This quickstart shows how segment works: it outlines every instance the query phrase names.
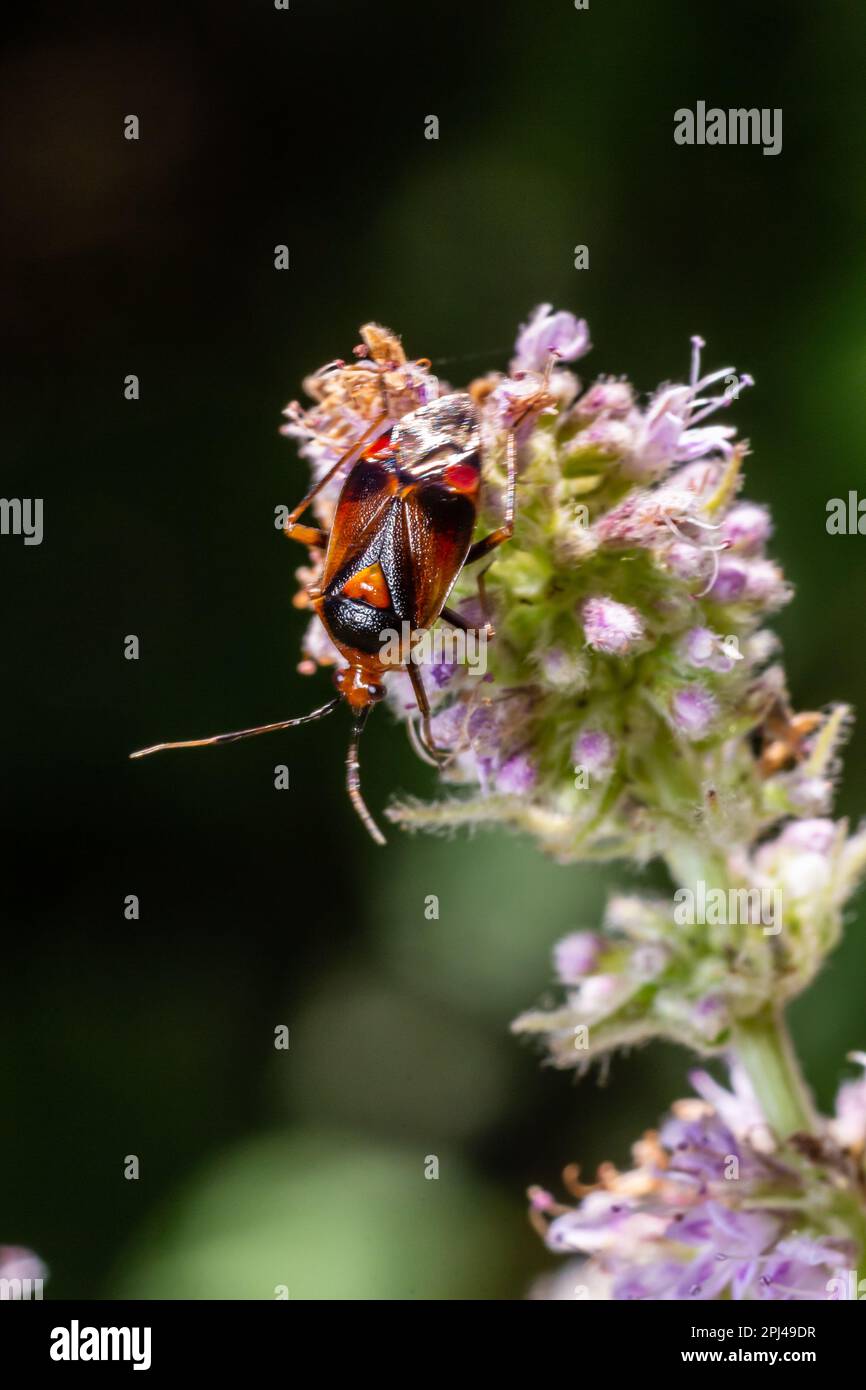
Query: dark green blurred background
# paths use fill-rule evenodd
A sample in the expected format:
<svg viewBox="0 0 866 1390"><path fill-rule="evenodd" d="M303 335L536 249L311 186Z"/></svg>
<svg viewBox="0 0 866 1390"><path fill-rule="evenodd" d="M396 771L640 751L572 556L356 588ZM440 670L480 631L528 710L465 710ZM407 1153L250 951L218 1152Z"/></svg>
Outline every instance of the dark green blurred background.
<svg viewBox="0 0 866 1390"><path fill-rule="evenodd" d="M506 362L517 323L542 299L589 317L595 349L583 373L628 373L642 390L686 372L690 333L708 339L707 368L733 364L758 378L735 412L754 447L748 491L776 509L777 549L799 591L781 622L797 706L861 700L866 684L864 538L826 535L826 499L865 485L866 379L863 66L866 12L857 4L597 0L578 14L569 0L416 6L294 0L204 4L31 5L14 21L0 73L5 338L13 351L4 384L4 495L45 497L43 546L3 538L4 836L0 1240L30 1244L50 1263L53 1296L271 1297L280 1283L295 1297L515 1297L552 1261L525 1225L525 1185L555 1182L566 1161L626 1160L628 1144L685 1085L686 1056L658 1047L614 1061L606 1086L549 1071L506 1031L511 1018L550 987L549 946L569 929L598 921L606 883L597 873L555 867L513 838L368 842L343 797L343 719L233 748L130 765L130 748L299 714L328 696L328 682L296 675L302 618L290 607L297 553L272 528L273 508L302 494L307 473L276 426L306 371L351 349L368 317L395 327L413 355L477 358L440 367L456 383ZM863 927L853 919L844 945L792 1022L812 1083L827 1104L853 1047L865 1047ZM784 108L784 151L674 146L673 110L696 103ZM393 791L432 792L432 777L383 713L365 736L366 791L378 811ZM862 727L851 742L840 808L855 817L866 804ZM123 401L125 374L141 376L141 401ZM291 271L273 270L273 246L290 245ZM273 766L290 765L291 791L273 790ZM590 271L573 270L574 244L590 246ZM122 659L127 633L141 636L141 660ZM121 138L127 113L141 119L139 143ZM291 1027L291 1050L274 1052L274 1027ZM123 917L127 893L141 895L141 921ZM442 122L439 142L422 138L429 113ZM123 1179L124 1155L135 1153L141 1179ZM424 896L436 893L442 916L425 921ZM439 1182L422 1177L429 1154L440 1160Z"/></svg>

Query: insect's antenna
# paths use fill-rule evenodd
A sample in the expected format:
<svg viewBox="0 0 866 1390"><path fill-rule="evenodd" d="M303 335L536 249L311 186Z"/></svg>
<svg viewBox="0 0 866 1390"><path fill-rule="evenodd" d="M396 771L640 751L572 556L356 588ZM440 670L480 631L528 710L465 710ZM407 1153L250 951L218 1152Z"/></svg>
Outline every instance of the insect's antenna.
<svg viewBox="0 0 866 1390"><path fill-rule="evenodd" d="M365 724L368 710L364 710L353 724L346 761L348 795L357 814L375 843L383 846L387 843L385 837L379 829L364 801L360 787L360 768L358 754L359 739Z"/></svg>
<svg viewBox="0 0 866 1390"><path fill-rule="evenodd" d="M306 715L287 720L201 739L162 743L138 750L129 755L131 759L137 759L163 750L211 746L230 743L261 734L293 727L317 720L331 713L341 703L338 695L325 705Z"/></svg>

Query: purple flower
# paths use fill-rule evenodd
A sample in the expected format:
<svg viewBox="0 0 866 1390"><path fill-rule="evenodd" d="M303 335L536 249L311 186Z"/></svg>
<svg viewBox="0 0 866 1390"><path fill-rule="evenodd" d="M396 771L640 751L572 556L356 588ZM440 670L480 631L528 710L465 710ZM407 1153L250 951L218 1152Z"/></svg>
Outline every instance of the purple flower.
<svg viewBox="0 0 866 1390"><path fill-rule="evenodd" d="M541 372L546 366L550 352L554 350L561 361L573 361L585 354L591 347L587 323L566 311L552 312L551 304L541 304L533 311L529 320L520 330L515 345L515 355L511 365L512 372L522 370Z"/></svg>
<svg viewBox="0 0 866 1390"><path fill-rule="evenodd" d="M716 637L712 630L704 627L696 627L689 630L684 636L681 642L681 650L687 662L695 667L707 667L711 666L717 647Z"/></svg>
<svg viewBox="0 0 866 1390"><path fill-rule="evenodd" d="M530 1204L534 1210L543 1212L551 1210L556 1205L555 1200L550 1193L541 1187L535 1186L529 1190Z"/></svg>
<svg viewBox="0 0 866 1390"><path fill-rule="evenodd" d="M618 1007L630 991L630 985L623 976L611 973L590 975L581 980L575 1002L576 1009L587 1018L602 1018Z"/></svg>
<svg viewBox="0 0 866 1390"><path fill-rule="evenodd" d="M616 744L609 734L599 729L583 729L572 743L571 758L574 766L585 768L591 777L603 777L609 773L616 759Z"/></svg>
<svg viewBox="0 0 866 1390"><path fill-rule="evenodd" d="M702 997L695 1003L691 1016L691 1022L699 1034L708 1041L712 1041L718 1037L729 1024L730 1020L729 1010L722 995L710 994Z"/></svg>
<svg viewBox="0 0 866 1390"><path fill-rule="evenodd" d="M44 1281L48 1276L47 1268L39 1258L30 1250L22 1247L0 1245L0 1280L5 1281L0 1288L0 1299L16 1300L22 1297L29 1298L34 1295L34 1281Z"/></svg>
<svg viewBox="0 0 866 1390"><path fill-rule="evenodd" d="M674 463L688 464L717 455L730 458L733 448L731 441L736 432L732 427L719 425L704 426L699 423L719 408L729 405L733 398L729 389L717 395L706 395L707 388L716 385L724 379L728 388L736 379L732 368L724 368L700 378L700 354L704 340L694 337L693 342L692 368L689 385L673 385L662 387L653 397L647 410L637 417L634 446L625 466L626 475L641 481L662 477ZM752 384L751 378L744 376L739 379L739 387Z"/></svg>
<svg viewBox="0 0 866 1390"><path fill-rule="evenodd" d="M636 422L635 440L627 466L627 475L638 480L651 481L664 475L674 463L679 443L684 431L690 393L687 387L665 388L655 396L647 410Z"/></svg>
<svg viewBox="0 0 866 1390"><path fill-rule="evenodd" d="M720 539L727 542L731 548L748 553L756 551L769 539L772 531L771 519L766 508L750 502L741 502L732 507L725 516L720 534Z"/></svg>
<svg viewBox="0 0 866 1390"><path fill-rule="evenodd" d="M435 686L440 689L446 686L460 668L458 662L454 661L443 660L433 663L427 668L431 679Z"/></svg>
<svg viewBox="0 0 866 1390"><path fill-rule="evenodd" d="M792 904L821 899L832 882L837 830L831 821L819 818L790 823L776 838L761 845L754 855L754 865L759 874L773 879Z"/></svg>
<svg viewBox="0 0 866 1390"><path fill-rule="evenodd" d="M576 1209L556 1218L548 1229L546 1238L549 1248L561 1253L578 1251L589 1254L615 1245L618 1239L625 1236L630 1226L635 1236L635 1215L640 1215L633 1202L614 1193L604 1192L590 1192ZM666 1223L662 1216L652 1216L640 1222L640 1236L645 1237L653 1234L662 1235Z"/></svg>
<svg viewBox="0 0 866 1390"><path fill-rule="evenodd" d="M818 1241L798 1236L793 1236L780 1242L775 1250L763 1264L754 1296L763 1299L790 1300L821 1300L830 1298L830 1288L843 1277L848 1257L845 1253L846 1243L830 1240Z"/></svg>
<svg viewBox="0 0 866 1390"><path fill-rule="evenodd" d="M758 603L767 608L776 607L786 602L789 595L789 588L779 567L770 560L758 559L749 562L746 572L745 597L747 601Z"/></svg>
<svg viewBox="0 0 866 1390"><path fill-rule="evenodd" d="M315 617L308 625L302 640L302 650L305 658L312 663L315 668L321 665L345 665L346 661L326 632L324 625Z"/></svg>
<svg viewBox="0 0 866 1390"><path fill-rule="evenodd" d="M826 811L831 803L834 786L833 781L829 778L803 776L799 771L788 785L788 792L791 804L801 813L814 815Z"/></svg>
<svg viewBox="0 0 866 1390"><path fill-rule="evenodd" d="M719 712L718 704L713 695L703 687L698 685L693 685L682 688L674 694L671 703L671 711L674 724L678 731L691 740L698 741L706 736Z"/></svg>
<svg viewBox="0 0 866 1390"><path fill-rule="evenodd" d="M779 837L778 843L788 848L811 853L825 855L830 852L838 833L836 824L829 818L818 818L790 822L784 829Z"/></svg>
<svg viewBox="0 0 866 1390"><path fill-rule="evenodd" d="M834 1119L830 1123L830 1130L837 1143L856 1154L861 1154L866 1146L866 1069L859 1078L843 1082L837 1094ZM851 1056L861 1067L866 1068L866 1053L856 1053Z"/></svg>
<svg viewBox="0 0 866 1390"><path fill-rule="evenodd" d="M439 747L448 748L455 748L465 741L467 733L466 724L466 707L460 702L455 702L434 713L431 720L431 729L435 742Z"/></svg>
<svg viewBox="0 0 866 1390"><path fill-rule="evenodd" d="M578 983L595 969L605 942L598 934L590 931L579 931L570 934L555 945L553 955L557 977L561 983L569 985Z"/></svg>
<svg viewBox="0 0 866 1390"><path fill-rule="evenodd" d="M684 1244L704 1245L710 1242L727 1257L755 1257L767 1249L780 1235L781 1224L778 1219L760 1211L744 1212L729 1207L718 1201L709 1201L692 1211L673 1229L669 1228L668 1234Z"/></svg>
<svg viewBox="0 0 866 1390"><path fill-rule="evenodd" d="M720 563L718 573L709 591L709 600L724 604L736 602L744 595L748 580L748 569L744 563L733 558Z"/></svg>
<svg viewBox="0 0 866 1390"><path fill-rule="evenodd" d="M703 576L706 566L706 554L696 545L683 542L678 542L671 545L666 551L665 560L666 567L678 578L687 581Z"/></svg>
<svg viewBox="0 0 866 1390"><path fill-rule="evenodd" d="M723 1086L704 1070L696 1069L689 1073L689 1079L695 1091L712 1108L719 1119L738 1139L747 1138L754 1148L762 1148L767 1129L760 1106L745 1071L736 1061L728 1061L730 1090Z"/></svg>
<svg viewBox="0 0 866 1390"><path fill-rule="evenodd" d="M632 951L629 961L629 967L632 974L642 980L651 980L659 976L665 969L670 959L670 952L667 947L659 943L645 943L638 946Z"/></svg>
<svg viewBox="0 0 866 1390"><path fill-rule="evenodd" d="M634 405L633 390L628 382L602 379L596 383L580 397L574 408L574 415L579 418L590 419L602 414L614 417L627 415Z"/></svg>
<svg viewBox="0 0 866 1390"><path fill-rule="evenodd" d="M493 705L484 705L473 710L468 721L468 734L476 750L484 752L497 750L499 744L500 730L500 721L499 712Z"/></svg>
<svg viewBox="0 0 866 1390"><path fill-rule="evenodd" d="M701 1071L692 1076L704 1099L678 1101L658 1132L650 1132L633 1148L637 1167L621 1174L610 1164L601 1165L598 1184L568 1212L552 1203L535 1209L547 1221L546 1244L555 1252L589 1257L573 1276L615 1300L799 1300L828 1298L833 1282L855 1263L855 1242L839 1237L833 1216L826 1220L826 1204L819 1199L810 1210L809 1196L822 1188L819 1178L829 1159L818 1156L813 1174L804 1153L779 1149L763 1124L757 1102L741 1072L733 1073L734 1091L728 1091Z"/></svg>
<svg viewBox="0 0 866 1390"><path fill-rule="evenodd" d="M677 462L690 462L717 453L729 458L732 451L730 441L736 433L735 427L714 425L696 429L687 429L681 434L675 456Z"/></svg>
<svg viewBox="0 0 866 1390"><path fill-rule="evenodd" d="M517 753L506 759L496 773L496 787L499 792L510 795L525 795L535 786L537 779L537 772L534 762L527 754Z"/></svg>
<svg viewBox="0 0 866 1390"><path fill-rule="evenodd" d="M731 670L740 656L739 652L724 644L718 634L705 627L696 627L689 630L682 638L680 644L680 652L687 664L699 669L704 668L719 673L725 673Z"/></svg>
<svg viewBox="0 0 866 1390"><path fill-rule="evenodd" d="M487 396L486 409L488 419L494 423L498 434L517 425L517 442L521 445L535 428L540 385L538 374L522 372L516 377L502 378ZM555 377L564 377L565 373L555 373Z"/></svg>
<svg viewBox="0 0 866 1390"><path fill-rule="evenodd" d="M581 614L587 643L597 651L610 655L625 656L643 638L645 629L643 621L635 609L610 598L601 596L587 599L582 605Z"/></svg>
<svg viewBox="0 0 866 1390"><path fill-rule="evenodd" d="M589 664L584 653L567 651L556 645L539 654L539 666L544 678L554 689L563 691L584 689L588 683L589 675Z"/></svg>
<svg viewBox="0 0 866 1390"><path fill-rule="evenodd" d="M623 421L607 418L601 418L596 420L580 433L575 442L578 449L590 449L607 458L614 459L622 457L630 447L632 439L632 433L628 425Z"/></svg>

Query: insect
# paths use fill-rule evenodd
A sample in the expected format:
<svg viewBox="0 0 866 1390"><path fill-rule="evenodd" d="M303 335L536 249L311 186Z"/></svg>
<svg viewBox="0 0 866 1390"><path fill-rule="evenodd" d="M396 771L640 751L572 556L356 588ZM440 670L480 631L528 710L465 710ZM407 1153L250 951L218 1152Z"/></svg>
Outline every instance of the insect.
<svg viewBox="0 0 866 1390"><path fill-rule="evenodd" d="M284 534L325 556L320 576L306 589L310 604L347 664L335 670L336 697L307 715L201 739L158 744L130 754L134 759L167 749L224 744L318 720L333 712L343 699L353 718L346 761L346 786L352 805L376 844L386 841L365 804L360 787L359 741L371 708L383 698L389 666L382 659L384 637L407 623L412 634L426 630L440 618L468 632L468 622L446 602L462 568L490 555L514 533L517 472L515 430L526 416L552 403L547 391L549 366L537 395L532 395L506 434L506 483L502 524L473 542L480 498L482 453L479 409L469 393L453 393L437 398L394 421L381 414L301 500L286 520ZM330 531L299 523L302 514L332 478L348 467ZM451 752L436 746L430 726L430 708L420 670L407 656L405 667L411 679L420 718L420 743L431 761L443 763Z"/></svg>
<svg viewBox="0 0 866 1390"><path fill-rule="evenodd" d="M762 776L767 777L792 768L807 755L803 746L804 740L818 729L824 720L819 712L806 712L794 713L788 706L786 701L780 698L776 700L768 713L760 730L761 741L759 767Z"/></svg>

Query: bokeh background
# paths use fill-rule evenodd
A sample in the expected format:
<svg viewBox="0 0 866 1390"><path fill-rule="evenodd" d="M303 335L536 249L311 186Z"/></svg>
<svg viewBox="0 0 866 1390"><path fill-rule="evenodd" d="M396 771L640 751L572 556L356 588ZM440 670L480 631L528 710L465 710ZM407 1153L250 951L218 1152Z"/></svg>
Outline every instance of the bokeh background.
<svg viewBox="0 0 866 1390"><path fill-rule="evenodd" d="M285 717L318 704L329 684L296 674L302 618L290 605L297 554L273 529L273 507L301 496L306 471L276 427L306 371L351 349L368 317L390 325L456 383L506 362L517 324L542 299L588 316L595 346L584 373L628 373L642 390L685 373L692 332L708 339L707 367L732 364L758 379L735 412L754 447L748 490L775 507L778 551L799 591L780 623L798 707L865 695L866 538L826 535L826 499L866 486L866 363L862 76L866 12L857 4L595 0L581 13L567 0L428 5L204 0L183 5L29 4L10 22L0 75L5 341L3 494L45 498L44 544L2 538L4 800L0 1239L32 1246L49 1262L53 1297L270 1298L279 1283L295 1298L517 1298L552 1261L525 1223L526 1184L553 1184L566 1161L626 1160L628 1143L686 1086L686 1055L656 1045L580 1082L549 1070L507 1031L509 1020L550 988L549 947L569 929L597 922L611 874L556 867L511 837L369 843L344 799L342 720L228 749L130 765L125 754L142 744ZM818 1098L826 1104L866 1034L862 913L815 989L793 1012L793 1028ZM784 151L674 146L673 111L696 103L784 108ZM430 793L432 776L381 712L364 738L366 792L378 811L394 791ZM851 742L839 808L854 817L866 806L863 727ZM274 271L274 244L290 245L291 271ZM141 376L141 400L123 400L125 374ZM291 790L274 791L273 766L290 765ZM140 141L122 139L126 114L140 116ZM123 638L140 636L141 660L124 661ZM590 246L590 270L572 268L576 243ZM126 894L140 895L141 920L124 920ZM423 139L425 115L440 116L439 142ZM440 896L440 920L425 920L425 895ZM439 1156L440 1180L423 1179L425 1156ZM290 1027L290 1051L274 1051L277 1025ZM139 1181L122 1176L127 1154L140 1157Z"/></svg>

